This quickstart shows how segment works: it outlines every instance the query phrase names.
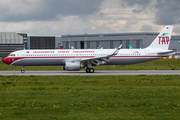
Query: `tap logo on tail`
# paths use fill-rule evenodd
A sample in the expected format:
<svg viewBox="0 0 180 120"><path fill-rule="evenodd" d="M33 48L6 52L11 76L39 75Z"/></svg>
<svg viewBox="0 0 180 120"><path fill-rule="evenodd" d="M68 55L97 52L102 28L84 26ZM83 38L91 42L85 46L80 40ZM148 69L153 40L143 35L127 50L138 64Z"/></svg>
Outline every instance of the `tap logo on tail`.
<svg viewBox="0 0 180 120"><path fill-rule="evenodd" d="M159 44L169 44L169 40L170 41L168 36L165 36L170 33L163 33L162 35L158 37L159 39Z"/></svg>

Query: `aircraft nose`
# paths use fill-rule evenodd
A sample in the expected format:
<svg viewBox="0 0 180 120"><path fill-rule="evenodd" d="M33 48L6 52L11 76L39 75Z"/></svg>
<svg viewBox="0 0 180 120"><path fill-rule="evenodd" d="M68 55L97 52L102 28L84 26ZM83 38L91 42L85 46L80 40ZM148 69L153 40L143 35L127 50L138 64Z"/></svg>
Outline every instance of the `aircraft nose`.
<svg viewBox="0 0 180 120"><path fill-rule="evenodd" d="M3 63L8 64L10 64L10 60L9 62L8 58L4 57L6 58L3 58L2 62L3 60Z"/></svg>

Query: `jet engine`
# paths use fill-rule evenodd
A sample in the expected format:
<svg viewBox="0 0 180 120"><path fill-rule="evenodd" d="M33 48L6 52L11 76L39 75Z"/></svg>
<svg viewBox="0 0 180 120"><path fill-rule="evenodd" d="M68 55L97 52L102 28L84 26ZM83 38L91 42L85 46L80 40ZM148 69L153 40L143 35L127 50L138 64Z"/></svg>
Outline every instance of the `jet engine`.
<svg viewBox="0 0 180 120"><path fill-rule="evenodd" d="M84 65L79 61L66 61L65 64L65 66L63 66L63 70L72 71L77 71L81 69L82 68L84 68Z"/></svg>

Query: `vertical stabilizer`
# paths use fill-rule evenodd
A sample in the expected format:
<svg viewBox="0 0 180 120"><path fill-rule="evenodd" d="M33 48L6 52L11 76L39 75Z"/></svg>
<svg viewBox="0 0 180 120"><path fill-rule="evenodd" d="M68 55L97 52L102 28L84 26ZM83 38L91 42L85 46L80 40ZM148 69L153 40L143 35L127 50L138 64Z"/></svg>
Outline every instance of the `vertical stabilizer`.
<svg viewBox="0 0 180 120"><path fill-rule="evenodd" d="M146 48L156 48L164 50L168 50L171 38L172 30L173 30L173 26L166 26L161 32L150 45L150 46Z"/></svg>

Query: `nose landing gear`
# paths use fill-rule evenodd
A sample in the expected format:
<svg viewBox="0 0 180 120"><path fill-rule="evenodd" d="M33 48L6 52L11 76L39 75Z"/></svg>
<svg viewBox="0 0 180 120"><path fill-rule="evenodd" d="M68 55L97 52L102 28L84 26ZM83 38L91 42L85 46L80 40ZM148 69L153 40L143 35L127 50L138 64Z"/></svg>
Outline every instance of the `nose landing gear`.
<svg viewBox="0 0 180 120"><path fill-rule="evenodd" d="M25 73L24 67L25 68L23 65L21 72L21 73Z"/></svg>

